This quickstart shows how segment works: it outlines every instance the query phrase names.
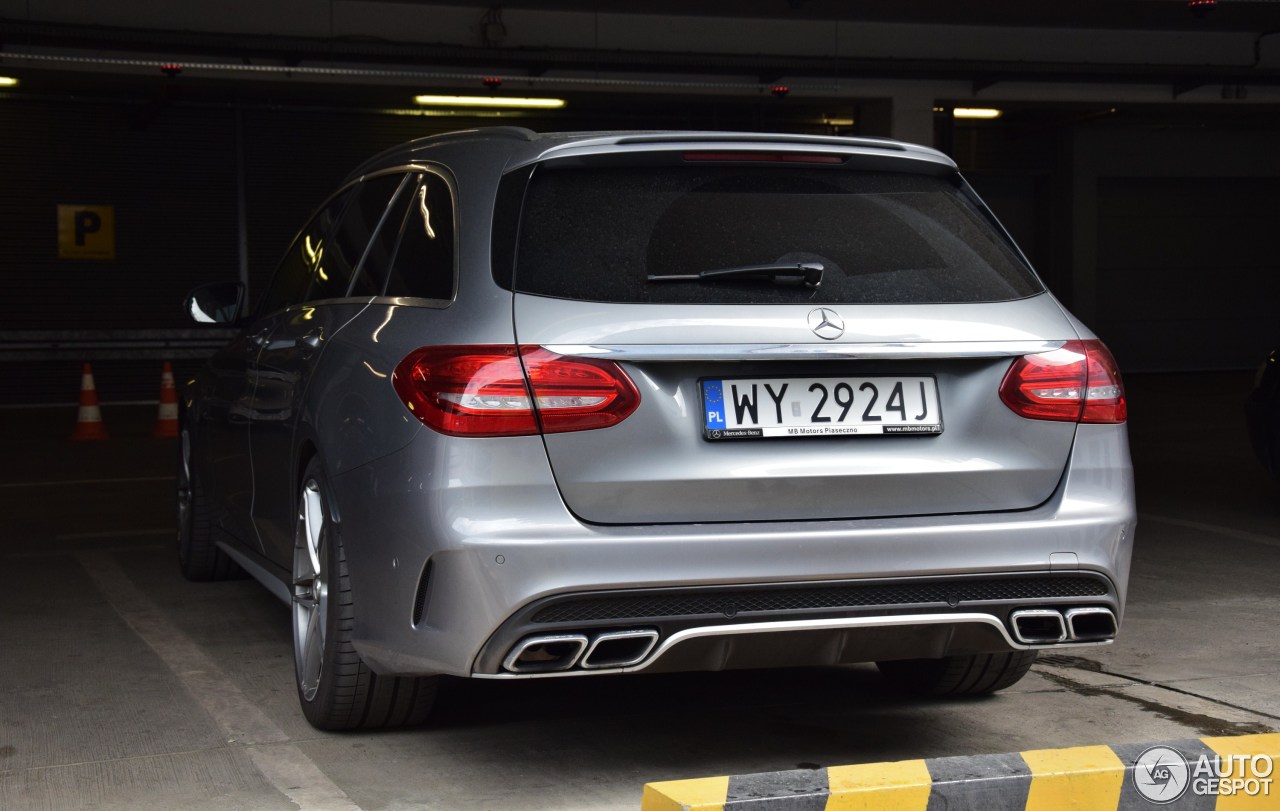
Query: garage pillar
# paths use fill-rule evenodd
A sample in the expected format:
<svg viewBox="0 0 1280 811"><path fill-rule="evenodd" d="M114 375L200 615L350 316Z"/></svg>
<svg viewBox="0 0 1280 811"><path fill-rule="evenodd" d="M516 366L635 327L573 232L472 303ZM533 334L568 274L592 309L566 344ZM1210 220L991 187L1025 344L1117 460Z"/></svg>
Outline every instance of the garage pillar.
<svg viewBox="0 0 1280 811"><path fill-rule="evenodd" d="M898 93L892 99L892 125L891 138L932 147L934 143L934 116L933 112L934 100L932 93Z"/></svg>

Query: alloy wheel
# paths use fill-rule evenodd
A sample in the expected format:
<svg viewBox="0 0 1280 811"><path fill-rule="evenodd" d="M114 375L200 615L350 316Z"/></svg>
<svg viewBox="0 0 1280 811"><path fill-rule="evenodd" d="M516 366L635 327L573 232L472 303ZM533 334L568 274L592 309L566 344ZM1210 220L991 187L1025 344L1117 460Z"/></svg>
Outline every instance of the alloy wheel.
<svg viewBox="0 0 1280 811"><path fill-rule="evenodd" d="M178 469L177 474L177 522L180 559L186 560L188 553L187 547L190 541L192 515L190 471L190 444L189 433L184 429L181 434Z"/></svg>
<svg viewBox="0 0 1280 811"><path fill-rule="evenodd" d="M298 519L296 523L293 562L293 631L296 670L299 689L304 700L311 701L315 698L322 674L328 611L328 573L324 570L330 533L317 480L311 479L305 483L301 494Z"/></svg>

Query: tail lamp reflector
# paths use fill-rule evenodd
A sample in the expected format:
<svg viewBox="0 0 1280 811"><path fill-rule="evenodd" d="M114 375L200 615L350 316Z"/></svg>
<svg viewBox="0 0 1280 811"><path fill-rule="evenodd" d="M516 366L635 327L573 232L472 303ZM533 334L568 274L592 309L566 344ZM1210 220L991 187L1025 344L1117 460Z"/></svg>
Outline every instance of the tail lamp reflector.
<svg viewBox="0 0 1280 811"><path fill-rule="evenodd" d="M639 404L639 392L623 370L611 361L566 357L535 346L484 345L424 347L409 354L397 367L391 381L406 406L424 424L441 433L456 436L513 436L586 430L616 425L632 413Z"/></svg>

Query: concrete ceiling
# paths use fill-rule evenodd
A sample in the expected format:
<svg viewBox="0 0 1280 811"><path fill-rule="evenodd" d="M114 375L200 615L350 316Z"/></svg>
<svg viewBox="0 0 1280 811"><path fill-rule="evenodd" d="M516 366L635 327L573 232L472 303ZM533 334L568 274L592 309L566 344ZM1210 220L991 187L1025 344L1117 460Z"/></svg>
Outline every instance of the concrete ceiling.
<svg viewBox="0 0 1280 811"><path fill-rule="evenodd" d="M647 0L626 5L628 12L674 16L738 17L781 20L796 19L915 23L920 24L1044 28L1077 28L1154 30L1263 32L1280 28L1280 4L1272 0L1223 0L1194 14L1185 0L737 0L733 3L679 0ZM617 11L619 6L594 0L508 0L499 4L469 0L389 0L398 3L422 5L449 5L486 9L495 5L508 9L541 9L582 12Z"/></svg>
<svg viewBox="0 0 1280 811"><path fill-rule="evenodd" d="M585 0L514 0L499 5L465 0L237 0L165 4L144 0L87 3L80 0L0 0L0 74L20 77L22 92L164 96L178 86L160 66L180 62L183 99L406 106L411 91L484 92L483 77L502 76L506 94L552 91L616 106L618 94L737 98L745 102L769 101L774 85L790 87L789 104L813 100L819 113L829 101L893 97L925 114L936 100L1016 103L1223 105L1275 109L1280 103L1280 3L1275 0L1221 0L1202 17L1192 13L1186 0L743 0L734 3L675 0L622 4Z"/></svg>

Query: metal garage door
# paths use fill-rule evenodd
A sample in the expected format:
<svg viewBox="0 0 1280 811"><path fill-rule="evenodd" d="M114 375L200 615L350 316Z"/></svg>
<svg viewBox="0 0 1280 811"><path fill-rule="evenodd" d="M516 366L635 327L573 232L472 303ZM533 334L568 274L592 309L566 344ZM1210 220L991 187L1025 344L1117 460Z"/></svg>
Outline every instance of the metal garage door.
<svg viewBox="0 0 1280 811"><path fill-rule="evenodd" d="M1090 325L1105 339L1125 371L1155 371L1252 368L1280 338L1280 257L1274 236L1280 227L1280 180L1273 178L1111 178L1098 180L1097 316Z"/></svg>

